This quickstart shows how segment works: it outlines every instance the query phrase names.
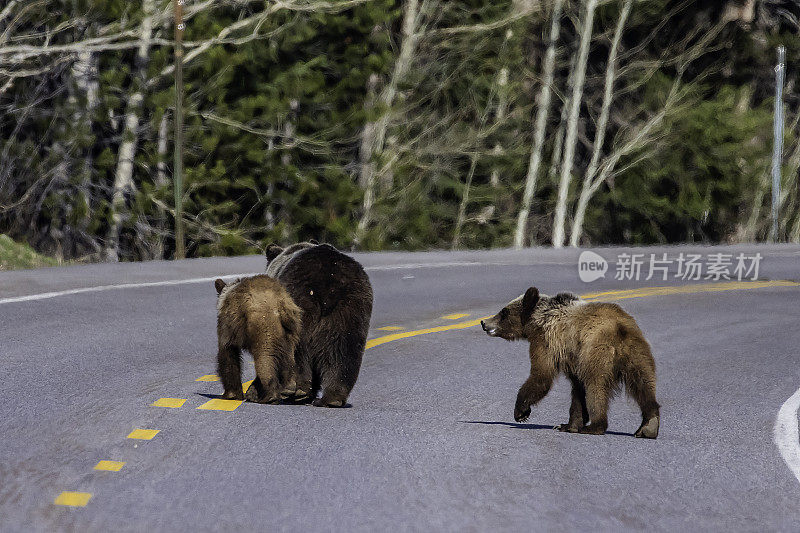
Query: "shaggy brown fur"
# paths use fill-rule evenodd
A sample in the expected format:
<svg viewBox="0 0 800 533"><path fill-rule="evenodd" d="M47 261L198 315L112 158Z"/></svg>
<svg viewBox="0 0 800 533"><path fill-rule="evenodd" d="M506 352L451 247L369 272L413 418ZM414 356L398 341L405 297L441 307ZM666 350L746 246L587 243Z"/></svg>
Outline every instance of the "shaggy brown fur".
<svg viewBox="0 0 800 533"><path fill-rule="evenodd" d="M659 407L655 395L656 380L655 365L649 345L633 318L614 303L588 303L570 294L564 293L551 297L540 295L534 286L523 295L511 302L496 315L480 323L487 334L509 340L527 339L530 343L531 374L518 392L514 415L518 423L527 420L533 406L548 393L556 376L562 372L572 383L572 400L568 422L555 427L561 431L595 434L604 434L608 425L607 417L608 403L615 390L624 385L628 394L636 400L642 412L642 422L634 437L656 438L659 430Z"/></svg>
<svg viewBox="0 0 800 533"><path fill-rule="evenodd" d="M275 404L284 395L292 395L295 388L293 373L294 367L294 352L300 337L302 313L283 286L277 281L263 274L238 280L227 285L220 278L214 282L218 295L218 372L224 388L223 398ZM249 351L253 356L257 377L244 395L242 391L241 370L241 349Z"/></svg>
<svg viewBox="0 0 800 533"><path fill-rule="evenodd" d="M299 402L312 402L314 406L343 407L358 377L366 343L373 302L373 294L368 275L358 262L327 244L316 245L312 242L291 245L285 249L273 244L266 249L267 273L280 281L303 312L302 334L295 353L297 389L293 399ZM322 389L322 396L317 399L317 392Z"/></svg>

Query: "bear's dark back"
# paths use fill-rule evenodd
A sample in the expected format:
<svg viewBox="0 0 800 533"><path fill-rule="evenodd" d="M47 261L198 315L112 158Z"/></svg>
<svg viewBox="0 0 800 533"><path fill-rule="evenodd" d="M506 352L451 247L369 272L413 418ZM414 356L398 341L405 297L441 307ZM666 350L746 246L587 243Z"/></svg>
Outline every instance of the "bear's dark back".
<svg viewBox="0 0 800 533"><path fill-rule="evenodd" d="M304 311L304 327L313 329L314 325L327 319L335 321L338 326L360 334L366 337L372 309L373 294L369 278L363 268L358 262L329 245L324 244L302 250L296 253L277 277L288 290L295 303Z"/></svg>

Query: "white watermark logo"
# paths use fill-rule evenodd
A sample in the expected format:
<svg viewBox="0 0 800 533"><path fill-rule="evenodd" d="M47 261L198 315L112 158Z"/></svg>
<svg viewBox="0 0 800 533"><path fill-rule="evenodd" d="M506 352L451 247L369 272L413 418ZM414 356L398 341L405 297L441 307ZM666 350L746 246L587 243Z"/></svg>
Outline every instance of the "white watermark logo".
<svg viewBox="0 0 800 533"><path fill-rule="evenodd" d="M591 251L584 251L580 254L579 261L579 276L582 282L591 282L603 277L604 277L608 269L608 263L603 257L596 253Z"/></svg>
<svg viewBox="0 0 800 533"><path fill-rule="evenodd" d="M713 253L706 256L682 252L673 256L667 253L655 254L638 254L620 253L615 264L615 280L658 280L665 281L671 277L675 279L696 281L701 280L721 281L726 280L758 280L761 258L760 252L750 256L743 253L735 254ZM604 258L591 251L583 251L579 259L579 277L584 282L591 282L603 277L608 269L608 264Z"/></svg>

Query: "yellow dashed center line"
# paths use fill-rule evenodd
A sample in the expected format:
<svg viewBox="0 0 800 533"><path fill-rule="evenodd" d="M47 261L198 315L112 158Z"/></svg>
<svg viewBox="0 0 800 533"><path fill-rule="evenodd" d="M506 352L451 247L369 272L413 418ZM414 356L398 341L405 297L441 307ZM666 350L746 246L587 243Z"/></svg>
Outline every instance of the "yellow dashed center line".
<svg viewBox="0 0 800 533"><path fill-rule="evenodd" d="M470 316L470 314L468 313L458 313L454 314L451 314L440 317L441 319L450 320L456 320L464 318Z"/></svg>
<svg viewBox="0 0 800 533"><path fill-rule="evenodd" d="M94 470L109 471L119 472L126 463L125 462L108 460L100 460L94 468Z"/></svg>
<svg viewBox="0 0 800 533"><path fill-rule="evenodd" d="M76 507L85 507L91 498L93 494L84 492L78 492L64 491L55 499L54 504L58 505Z"/></svg>
<svg viewBox="0 0 800 533"><path fill-rule="evenodd" d="M145 440L150 440L154 438L158 434L160 430L146 429L134 429L131 433L126 436L130 439Z"/></svg>
<svg viewBox="0 0 800 533"><path fill-rule="evenodd" d="M196 408L200 410L211 410L228 411L232 411L238 408L243 402L236 400L231 400L216 398L208 401Z"/></svg>
<svg viewBox="0 0 800 533"><path fill-rule="evenodd" d="M186 399L172 398L160 398L151 404L151 406L173 408L178 408L182 407L187 400Z"/></svg>
<svg viewBox="0 0 800 533"><path fill-rule="evenodd" d="M209 374L200 377L195 380L195 381L202 382L208 382L219 381L219 377L217 375L213 374Z"/></svg>

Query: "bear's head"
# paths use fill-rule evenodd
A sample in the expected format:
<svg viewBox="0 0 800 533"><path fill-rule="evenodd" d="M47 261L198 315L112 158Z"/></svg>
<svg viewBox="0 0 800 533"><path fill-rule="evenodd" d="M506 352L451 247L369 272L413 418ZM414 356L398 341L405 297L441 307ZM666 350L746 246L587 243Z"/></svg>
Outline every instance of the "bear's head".
<svg viewBox="0 0 800 533"><path fill-rule="evenodd" d="M242 280L240 277L229 283L226 283L223 279L219 278L214 281L214 285L218 296L217 303L217 309L219 312L222 308L230 291L239 284Z"/></svg>
<svg viewBox="0 0 800 533"><path fill-rule="evenodd" d="M283 268L297 252L318 245L318 241L311 239L311 240L294 244L284 248L274 243L270 244L265 250L265 254L267 261L266 274L271 277L275 278L279 275Z"/></svg>
<svg viewBox="0 0 800 533"><path fill-rule="evenodd" d="M524 331L525 326L530 320L532 314L540 298L538 289L534 287L530 287L523 295L511 301L495 315L485 320L480 321L482 328L489 336L502 338L510 341L526 338Z"/></svg>

